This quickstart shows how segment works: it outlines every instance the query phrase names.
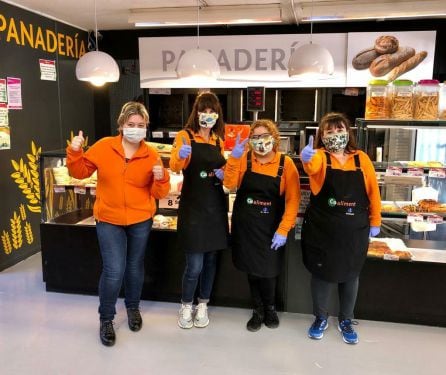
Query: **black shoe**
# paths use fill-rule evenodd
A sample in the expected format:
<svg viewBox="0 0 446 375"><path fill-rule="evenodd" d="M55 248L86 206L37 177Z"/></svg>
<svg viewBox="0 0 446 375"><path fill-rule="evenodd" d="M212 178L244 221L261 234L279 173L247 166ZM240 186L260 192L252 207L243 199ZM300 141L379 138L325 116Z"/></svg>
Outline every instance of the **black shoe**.
<svg viewBox="0 0 446 375"><path fill-rule="evenodd" d="M247 330L253 332L255 332L259 330L264 320L264 317L263 308L261 309L254 309L253 312L251 319L247 322Z"/></svg>
<svg viewBox="0 0 446 375"><path fill-rule="evenodd" d="M101 320L100 323L100 338L103 345L108 346L113 346L115 343L116 338L112 320Z"/></svg>
<svg viewBox="0 0 446 375"><path fill-rule="evenodd" d="M274 305L270 305L265 307L265 316L264 321L265 325L269 328L277 328L279 325L279 319Z"/></svg>
<svg viewBox="0 0 446 375"><path fill-rule="evenodd" d="M140 312L138 308L129 308L127 309L128 321L129 329L135 332L140 330L143 324L142 319Z"/></svg>

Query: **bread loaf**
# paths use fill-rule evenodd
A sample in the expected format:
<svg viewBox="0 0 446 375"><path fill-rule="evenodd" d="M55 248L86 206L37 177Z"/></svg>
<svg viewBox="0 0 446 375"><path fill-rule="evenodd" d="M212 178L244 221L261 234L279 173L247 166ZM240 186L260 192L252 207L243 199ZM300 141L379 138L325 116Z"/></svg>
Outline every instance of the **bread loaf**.
<svg viewBox="0 0 446 375"><path fill-rule="evenodd" d="M427 52L425 51L421 51L400 64L390 71L388 78L389 82L394 80L403 74L413 69L423 61L427 56Z"/></svg>
<svg viewBox="0 0 446 375"><path fill-rule="evenodd" d="M399 46L399 42L397 38L393 36L381 36L376 39L374 49L380 54L389 54L394 53L398 50Z"/></svg>
<svg viewBox="0 0 446 375"><path fill-rule="evenodd" d="M353 68L357 70L361 70L369 68L369 67L373 60L377 58L380 54L373 48L375 47L371 47L369 48L361 51L353 58L352 63Z"/></svg>
<svg viewBox="0 0 446 375"><path fill-rule="evenodd" d="M369 68L370 71L373 76L378 77L383 76L391 71L391 70L410 58L415 55L415 50L410 47L401 47L394 53L390 54L386 54L378 56L375 60L373 60Z"/></svg>

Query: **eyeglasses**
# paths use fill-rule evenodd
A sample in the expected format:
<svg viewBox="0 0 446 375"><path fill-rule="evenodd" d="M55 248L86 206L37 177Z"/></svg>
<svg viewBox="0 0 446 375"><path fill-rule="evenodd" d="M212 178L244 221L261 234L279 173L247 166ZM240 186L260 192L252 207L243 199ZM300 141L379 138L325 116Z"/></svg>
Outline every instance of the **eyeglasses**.
<svg viewBox="0 0 446 375"><path fill-rule="evenodd" d="M251 135L250 138L252 140L256 140L254 141L261 140L265 140L269 139L272 135L269 133L262 133L264 134L255 135Z"/></svg>

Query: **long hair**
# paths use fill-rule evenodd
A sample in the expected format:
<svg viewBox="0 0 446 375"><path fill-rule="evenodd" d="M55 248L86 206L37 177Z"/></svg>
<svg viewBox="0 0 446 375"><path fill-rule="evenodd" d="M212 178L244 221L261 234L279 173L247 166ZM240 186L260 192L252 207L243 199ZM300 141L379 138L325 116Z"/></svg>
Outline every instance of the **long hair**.
<svg viewBox="0 0 446 375"><path fill-rule="evenodd" d="M117 120L118 130L121 134L121 130L123 126L128 120L132 115L140 115L143 119L146 124L146 128L149 123L149 115L147 110L144 104L134 101L130 101L123 105Z"/></svg>
<svg viewBox="0 0 446 375"><path fill-rule="evenodd" d="M331 112L326 114L321 118L316 136L314 147L317 148L325 147L322 141L322 136L325 130L333 128L339 129L345 127L345 128L349 135L349 139L345 151L347 153L354 153L358 148L356 142L355 136L351 128L350 122L344 114L335 112Z"/></svg>
<svg viewBox="0 0 446 375"><path fill-rule="evenodd" d="M250 130L250 138L253 134L253 132L256 128L261 127L263 127L267 129L269 133L273 136L274 142L273 149L275 152L278 148L280 144L280 135L276 125L275 124L272 120L266 119L260 119L262 120L257 120L252 123Z"/></svg>
<svg viewBox="0 0 446 375"><path fill-rule="evenodd" d="M190 129L197 134L201 128L198 121L198 113L203 112L208 108L212 110L219 115L216 123L211 130L213 132L219 136L223 138L225 124L223 118L223 113L218 97L214 93L210 92L207 92L200 94L196 97L192 110L186 123L185 128Z"/></svg>

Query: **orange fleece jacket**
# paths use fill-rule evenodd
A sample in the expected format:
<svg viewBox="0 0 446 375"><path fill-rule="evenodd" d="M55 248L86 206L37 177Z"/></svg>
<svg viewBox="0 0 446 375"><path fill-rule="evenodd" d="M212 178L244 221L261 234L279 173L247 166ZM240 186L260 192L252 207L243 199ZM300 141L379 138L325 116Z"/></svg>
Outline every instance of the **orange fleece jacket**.
<svg viewBox="0 0 446 375"><path fill-rule="evenodd" d="M169 165L171 170L175 172L179 172L184 169L189 165L191 156L185 159L180 159L179 154L180 149L183 144L183 136L189 146L191 144L189 134L184 130L182 130L177 133L172 150ZM195 142L200 143L208 143L212 145L216 145L217 140L219 137L213 133L210 138L209 143L200 135L190 130L190 131L194 137ZM224 142L220 137L220 142L221 152L224 156Z"/></svg>
<svg viewBox="0 0 446 375"><path fill-rule="evenodd" d="M362 173L363 171L366 193L370 202L369 210L370 226L381 226L381 199L375 171L372 163L367 154L360 150L358 150L352 154L348 154L348 158L343 166L335 157L331 157L333 169L340 169L346 171L356 170L354 159L355 154L359 155L360 162ZM302 163L305 171L309 176L310 188L313 194L317 195L321 190L325 180L326 167L327 163L324 153L325 148L320 148L310 161L309 163Z"/></svg>
<svg viewBox="0 0 446 375"><path fill-rule="evenodd" d="M295 165L290 157L285 156L284 165L284 170L281 178L280 189L280 195L285 194L285 210L276 232L281 235L286 236L291 228L295 226L296 218L300 201L300 192L299 175ZM240 187L244 175L247 169L247 151L238 159L230 156L226 165L224 179L224 184L227 188L232 189ZM281 153L277 152L273 160L264 164L259 163L256 158L254 153L252 153L252 170L253 172L270 176L277 176L280 160Z"/></svg>
<svg viewBox="0 0 446 375"><path fill-rule="evenodd" d="M166 196L170 189L170 178L168 172L164 169L164 178L157 181L153 179L152 169L155 164L159 163L160 158L156 150L141 141L139 148L130 160L126 163L122 140L122 135L112 137L104 137L83 153L82 149L76 152L72 150L70 146L67 147L67 166L72 176L79 179L88 178L96 169L98 173L98 178L94 208L94 216L96 220L118 225L130 225L147 220L155 215L156 207L155 199L160 199Z"/></svg>

